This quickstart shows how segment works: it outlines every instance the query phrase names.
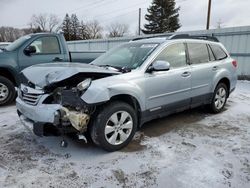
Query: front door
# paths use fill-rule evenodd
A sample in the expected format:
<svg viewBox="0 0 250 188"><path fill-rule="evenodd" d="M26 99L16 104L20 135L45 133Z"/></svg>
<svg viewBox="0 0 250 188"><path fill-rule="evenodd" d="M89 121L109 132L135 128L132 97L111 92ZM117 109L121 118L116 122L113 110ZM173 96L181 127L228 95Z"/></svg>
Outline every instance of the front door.
<svg viewBox="0 0 250 188"><path fill-rule="evenodd" d="M184 43L175 43L165 48L157 57L153 62L160 60L169 62L170 66L170 70L166 71L162 71L149 73L145 73L145 80L146 102L146 108L151 112L156 112L162 110L173 110L187 106L190 104L191 77L190 67L187 63L186 56L186 49Z"/></svg>

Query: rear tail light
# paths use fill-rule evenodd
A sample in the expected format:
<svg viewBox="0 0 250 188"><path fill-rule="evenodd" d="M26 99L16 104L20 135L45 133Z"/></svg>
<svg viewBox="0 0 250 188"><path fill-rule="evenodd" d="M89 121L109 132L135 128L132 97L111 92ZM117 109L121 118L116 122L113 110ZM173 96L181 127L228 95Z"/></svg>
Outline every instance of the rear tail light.
<svg viewBox="0 0 250 188"><path fill-rule="evenodd" d="M238 61L234 60L233 59L232 64L236 69L237 67L237 62Z"/></svg>

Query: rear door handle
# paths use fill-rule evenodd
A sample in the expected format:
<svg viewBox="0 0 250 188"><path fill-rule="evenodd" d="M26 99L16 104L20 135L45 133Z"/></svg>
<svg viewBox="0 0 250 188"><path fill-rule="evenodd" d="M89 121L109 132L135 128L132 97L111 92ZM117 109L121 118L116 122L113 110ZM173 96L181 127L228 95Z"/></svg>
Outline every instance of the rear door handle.
<svg viewBox="0 0 250 188"><path fill-rule="evenodd" d="M189 77L191 74L192 73L187 71L182 73L182 77Z"/></svg>
<svg viewBox="0 0 250 188"><path fill-rule="evenodd" d="M217 71L218 70L218 66L214 66L212 69L213 71Z"/></svg>
<svg viewBox="0 0 250 188"><path fill-rule="evenodd" d="M56 57L52 60L55 62L59 62L64 60L63 59L58 57Z"/></svg>

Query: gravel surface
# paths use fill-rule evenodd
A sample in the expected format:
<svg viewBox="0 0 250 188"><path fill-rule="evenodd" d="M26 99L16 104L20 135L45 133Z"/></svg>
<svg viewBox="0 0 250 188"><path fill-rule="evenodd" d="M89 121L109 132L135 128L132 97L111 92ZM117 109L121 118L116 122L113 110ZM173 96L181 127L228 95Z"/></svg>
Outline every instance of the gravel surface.
<svg viewBox="0 0 250 188"><path fill-rule="evenodd" d="M22 126L18 119L14 105L0 108L0 187L109 187L169 187L173 188L190 187L211 187L216 188L231 187L250 188L250 82L240 80L235 91L231 96L224 111L218 115L211 114L204 108L195 109L172 115L165 118L152 121L144 125L130 145L121 151L110 153L104 151L90 144L86 144L73 138L67 137L68 148L60 148L61 137L37 137Z"/></svg>

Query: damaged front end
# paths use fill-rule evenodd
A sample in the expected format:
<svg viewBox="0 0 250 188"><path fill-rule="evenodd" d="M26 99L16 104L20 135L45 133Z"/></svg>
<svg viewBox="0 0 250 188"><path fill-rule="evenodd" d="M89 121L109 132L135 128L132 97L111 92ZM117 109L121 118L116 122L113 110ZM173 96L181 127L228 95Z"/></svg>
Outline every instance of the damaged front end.
<svg viewBox="0 0 250 188"><path fill-rule="evenodd" d="M91 65L85 65L78 67L66 65L63 69L62 66L49 65L49 72L46 66L37 66L26 69L22 73L23 78L21 86L18 89L18 96L16 100L17 111L22 123L28 127L33 126L32 128L34 133L39 136L56 136L71 133L82 134L86 132L92 115L95 111L97 104L88 104L80 98L91 84L92 81L117 74L117 72L111 71L101 68L97 68ZM35 76L40 68L40 75L42 71L43 78ZM46 75L43 70L48 71Z"/></svg>

